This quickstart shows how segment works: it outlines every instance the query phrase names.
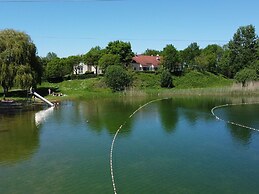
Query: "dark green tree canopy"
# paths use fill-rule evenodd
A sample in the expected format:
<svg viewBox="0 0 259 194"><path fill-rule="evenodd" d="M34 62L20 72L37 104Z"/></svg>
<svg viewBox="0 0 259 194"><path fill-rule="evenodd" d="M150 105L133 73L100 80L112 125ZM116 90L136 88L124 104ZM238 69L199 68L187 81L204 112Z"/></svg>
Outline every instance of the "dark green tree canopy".
<svg viewBox="0 0 259 194"><path fill-rule="evenodd" d="M143 55L154 56L161 55L162 52L157 50L151 49L147 49L143 54Z"/></svg>
<svg viewBox="0 0 259 194"><path fill-rule="evenodd" d="M65 74L64 69L65 71L65 65L64 60L63 60L59 58L55 58L51 60L47 63L46 69L45 72L46 70L46 75L47 79L62 78Z"/></svg>
<svg viewBox="0 0 259 194"><path fill-rule="evenodd" d="M168 45L163 49L162 54L163 57L162 62L162 66L170 72L174 72L178 67L179 63L179 54L176 48L171 44L169 45Z"/></svg>
<svg viewBox="0 0 259 194"><path fill-rule="evenodd" d="M121 62L120 64L120 59L118 55L110 54L104 54L100 59L98 65L99 63L99 67L103 70L104 73L108 67L112 65L117 65L122 66Z"/></svg>
<svg viewBox="0 0 259 194"><path fill-rule="evenodd" d="M117 65L113 65L108 67L106 72L105 75L105 81L108 86L109 87L114 91L122 91L125 87L129 86L132 80L130 75L129 74L123 67Z"/></svg>
<svg viewBox="0 0 259 194"><path fill-rule="evenodd" d="M120 61L123 65L128 66L132 60L132 58L134 55L133 51L132 53L131 44L129 42L125 42L121 41L117 40L119 41L110 42L106 48L106 52L107 54L111 54L118 55L120 59Z"/></svg>
<svg viewBox="0 0 259 194"><path fill-rule="evenodd" d="M170 72L168 70L164 69L163 70L161 74L161 79L160 83L161 87L168 88L172 88L173 86L172 80L172 76Z"/></svg>
<svg viewBox="0 0 259 194"><path fill-rule="evenodd" d="M8 29L0 31L0 83L4 89L5 92L16 84L18 86L24 89L27 88L27 89L33 85L35 85L40 82L43 70L41 64L40 64L36 55L36 47L29 36L22 32L16 31L11 29Z"/></svg>
<svg viewBox="0 0 259 194"><path fill-rule="evenodd" d="M104 50L100 49L102 48L98 46L91 48L89 52L88 52L83 56L84 60L85 63L89 65L94 66L96 70L96 75L97 73L97 69L99 61L99 60L102 56L104 54Z"/></svg>
<svg viewBox="0 0 259 194"><path fill-rule="evenodd" d="M195 58L195 62L201 71L208 71L214 73L218 73L219 71L219 62L221 59L223 55L224 51L219 45L213 44L212 45L208 45L205 49L202 50L200 55Z"/></svg>
<svg viewBox="0 0 259 194"><path fill-rule="evenodd" d="M245 86L246 84L246 82L250 81L254 81L258 79L258 77L257 73L255 69L247 68L245 68L243 69L236 74L234 78L240 83L242 83L242 86Z"/></svg>
<svg viewBox="0 0 259 194"><path fill-rule="evenodd" d="M78 55L76 56L70 56L66 58L62 59L64 60L65 70L65 75L71 74L74 70L74 66L80 64L78 63L83 62L83 57L82 55Z"/></svg>
<svg viewBox="0 0 259 194"><path fill-rule="evenodd" d="M236 73L242 69L251 65L254 61L259 60L258 50L259 48L259 42L258 37L255 31L255 27L251 25L247 25L249 26L244 26L240 27L234 35L232 40L228 43L229 55L229 65L232 66L231 77L233 77Z"/></svg>
<svg viewBox="0 0 259 194"><path fill-rule="evenodd" d="M47 61L50 61L56 58L58 58L57 54L53 52L48 52L45 58Z"/></svg>
<svg viewBox="0 0 259 194"><path fill-rule="evenodd" d="M181 52L181 63L182 63L188 67L193 68L194 68L195 64L195 58L199 56L201 54L201 50L196 42L195 42L193 43L192 43L185 49Z"/></svg>

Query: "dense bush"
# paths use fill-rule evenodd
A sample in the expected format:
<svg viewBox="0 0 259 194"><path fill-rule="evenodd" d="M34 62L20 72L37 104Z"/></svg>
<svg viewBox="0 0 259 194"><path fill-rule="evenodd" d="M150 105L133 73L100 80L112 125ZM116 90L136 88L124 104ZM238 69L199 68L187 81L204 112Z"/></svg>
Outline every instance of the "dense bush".
<svg viewBox="0 0 259 194"><path fill-rule="evenodd" d="M168 88L172 88L173 86L171 73L167 70L163 70L161 74L161 87Z"/></svg>
<svg viewBox="0 0 259 194"><path fill-rule="evenodd" d="M70 76L72 80L79 79L84 79L93 78L97 76L93 73L95 72L87 72L84 74L74 75L74 74Z"/></svg>
<svg viewBox="0 0 259 194"><path fill-rule="evenodd" d="M246 68L242 70L237 73L234 78L240 83L242 83L242 86L245 86L246 82L249 81L253 81L257 80L257 73L255 69Z"/></svg>
<svg viewBox="0 0 259 194"><path fill-rule="evenodd" d="M113 65L108 67L106 72L105 75L105 81L108 87L109 87L114 91L122 91L125 87L129 86L132 81L132 79L130 75L128 73L123 67L115 65Z"/></svg>

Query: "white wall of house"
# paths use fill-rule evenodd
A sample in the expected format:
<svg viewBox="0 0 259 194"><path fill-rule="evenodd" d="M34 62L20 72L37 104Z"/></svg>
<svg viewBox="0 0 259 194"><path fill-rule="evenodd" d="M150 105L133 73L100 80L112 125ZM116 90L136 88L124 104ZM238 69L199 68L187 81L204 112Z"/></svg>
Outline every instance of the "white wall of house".
<svg viewBox="0 0 259 194"><path fill-rule="evenodd" d="M82 63L80 63L76 65L74 65L74 69L73 74L78 74L76 75L85 74L87 72L94 72L95 75L96 73L96 68L93 66L85 64L81 62ZM97 74L102 74L102 72L98 67L97 70Z"/></svg>
<svg viewBox="0 0 259 194"><path fill-rule="evenodd" d="M131 65L134 71L143 71L142 66L141 64L135 63L131 63Z"/></svg>
<svg viewBox="0 0 259 194"><path fill-rule="evenodd" d="M156 70L153 64L150 64L150 66L144 66L144 68L141 64L135 63L131 63L133 70L138 71L155 71Z"/></svg>

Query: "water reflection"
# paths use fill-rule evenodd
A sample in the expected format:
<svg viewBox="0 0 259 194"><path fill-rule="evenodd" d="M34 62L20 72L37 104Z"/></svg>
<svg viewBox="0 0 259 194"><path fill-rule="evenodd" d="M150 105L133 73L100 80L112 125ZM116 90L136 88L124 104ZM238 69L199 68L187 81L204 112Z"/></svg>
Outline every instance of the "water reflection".
<svg viewBox="0 0 259 194"><path fill-rule="evenodd" d="M259 105L239 105L235 106L229 106L221 108L217 110L216 111L217 116L226 121L230 121L233 122L250 127L254 128L259 129L259 121L258 117L259 113ZM229 124L227 126L229 129L231 133L233 138L239 142L245 145L249 144L253 133L255 133L254 131L249 129Z"/></svg>
<svg viewBox="0 0 259 194"><path fill-rule="evenodd" d="M47 125L45 121L51 118L58 125L62 124L63 127L79 128L83 126L86 130L94 131L99 134L107 132L112 136L116 131L120 125L127 121L127 125L125 125L119 135L129 135L133 127L135 120L142 114L138 114L129 119L129 116L142 105L151 100L150 98L135 98L127 99L121 98L119 99L103 99L72 102L64 102L56 112L53 107L36 113L32 112L24 112L14 115L0 115L0 163L13 163L30 157L39 147L39 133L37 128ZM236 103L243 100L220 98L209 98L197 97L195 98L174 98L151 103L157 115L158 120L160 120L162 128L166 133L172 133L177 130L177 126L181 121L188 122L193 125L202 120L208 122L215 120L210 111L215 105ZM259 121L258 116L259 105L245 105L226 108L217 110L217 114L221 115L223 119L240 123L257 128L259 128ZM230 132L232 138L244 144L248 144L251 140L254 131L227 124L226 127ZM147 119L149 113L143 112Z"/></svg>
<svg viewBox="0 0 259 194"><path fill-rule="evenodd" d="M84 122L93 130L99 133L104 130L106 130L110 133L115 133L120 125L127 121L127 124L123 130L122 133L126 131L129 132L131 128L132 123L134 122L134 118L129 119L129 116L142 104L148 100L146 99L137 99L133 100L117 99L106 99L102 100L93 100L82 102L76 103L74 106L76 107L74 111L76 111L75 115L77 115L75 119L79 122Z"/></svg>
<svg viewBox="0 0 259 194"><path fill-rule="evenodd" d="M191 98L174 98L170 99L162 100L158 102L158 110L160 119L163 127L166 132L173 132L177 127L177 123L184 119L186 120L193 125L195 125L197 121L201 120L201 119L205 121L210 121L215 119L211 114L210 112L211 108L215 106L215 104L220 103L225 103L226 101L221 99L220 102L218 99L210 98L195 97Z"/></svg>
<svg viewBox="0 0 259 194"><path fill-rule="evenodd" d="M50 108L43 110L40 111L35 113L35 122L37 126L38 126L44 122L44 120L45 122L47 118L50 117L53 112L54 108L55 107L50 107Z"/></svg>
<svg viewBox="0 0 259 194"><path fill-rule="evenodd" d="M39 133L35 123L34 118L33 120L34 113L30 112L23 112L22 114L8 115L1 115L0 120L1 125L1 129L0 138L0 164L11 164L30 158L34 152L38 149L39 145Z"/></svg>
<svg viewBox="0 0 259 194"><path fill-rule="evenodd" d="M169 99L167 100L163 100L158 103L158 109L161 122L163 127L166 132L173 132L176 128L177 123L179 118L178 112L178 108L176 103L172 100L174 99Z"/></svg>

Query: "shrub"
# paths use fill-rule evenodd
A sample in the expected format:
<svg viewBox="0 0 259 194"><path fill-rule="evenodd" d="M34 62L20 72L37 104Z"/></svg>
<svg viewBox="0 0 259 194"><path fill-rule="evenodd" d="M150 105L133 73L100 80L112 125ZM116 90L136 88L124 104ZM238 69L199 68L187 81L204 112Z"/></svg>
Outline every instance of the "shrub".
<svg viewBox="0 0 259 194"><path fill-rule="evenodd" d="M93 73L95 72L86 72L85 74L81 74L75 75L76 74L71 75L71 79L73 80L78 79L84 79L93 78L97 76Z"/></svg>
<svg viewBox="0 0 259 194"><path fill-rule="evenodd" d="M105 81L108 87L109 87L114 91L120 91L124 89L125 87L129 86L132 80L131 76L128 73L123 67L115 65L112 65L107 68L105 75Z"/></svg>
<svg viewBox="0 0 259 194"><path fill-rule="evenodd" d="M240 84L241 82L243 87L244 87L247 81L253 81L257 80L257 73L255 69L245 68L244 69L236 73L235 77L234 77Z"/></svg>
<svg viewBox="0 0 259 194"><path fill-rule="evenodd" d="M172 77L169 71L165 69L164 69L161 74L161 87L167 88L171 88L173 87L172 78Z"/></svg>

